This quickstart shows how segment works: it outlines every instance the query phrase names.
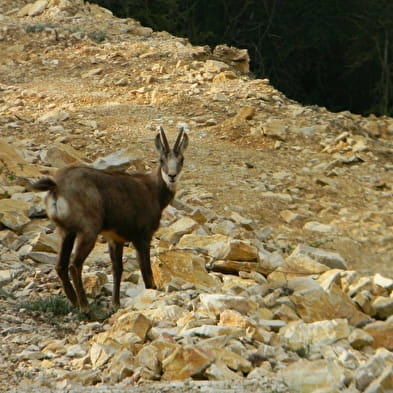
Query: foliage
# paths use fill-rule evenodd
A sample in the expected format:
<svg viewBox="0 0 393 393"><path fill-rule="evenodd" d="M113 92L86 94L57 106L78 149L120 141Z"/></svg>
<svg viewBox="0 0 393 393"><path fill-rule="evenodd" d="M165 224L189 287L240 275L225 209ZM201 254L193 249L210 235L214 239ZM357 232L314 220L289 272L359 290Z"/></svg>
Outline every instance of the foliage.
<svg viewBox="0 0 393 393"><path fill-rule="evenodd" d="M304 103L323 105L332 110L349 110L359 113L393 114L393 2L385 0L326 0L322 2L317 0L246 0L242 2L235 0L94 0L99 4L110 9L118 16L134 18L156 30L166 30L176 35L188 37L192 43L214 46L222 43L248 49L252 59L251 68L256 76L269 78L274 86L283 91L288 96Z"/></svg>
<svg viewBox="0 0 393 393"><path fill-rule="evenodd" d="M49 296L45 297L40 297L33 300L30 300L18 303L16 306L17 309L22 309L32 313L36 312L46 314L50 317L58 317L65 316L73 312L78 320L87 321L92 319L100 321L104 321L106 319L112 314L113 310L106 310L97 302L90 303L91 315L87 315L74 308L67 299L61 296Z"/></svg>
<svg viewBox="0 0 393 393"><path fill-rule="evenodd" d="M33 312L50 313L55 316L66 315L75 310L67 300L60 296L51 296L49 297L44 297L26 301L17 304L17 308L24 309L28 312Z"/></svg>
<svg viewBox="0 0 393 393"><path fill-rule="evenodd" d="M89 34L88 33L88 37L92 40L97 43L101 43L101 42L105 41L106 37L106 34L104 32L100 31L96 31Z"/></svg>
<svg viewBox="0 0 393 393"><path fill-rule="evenodd" d="M1 282L0 283L0 299L15 298L15 296L14 295L3 288Z"/></svg>
<svg viewBox="0 0 393 393"><path fill-rule="evenodd" d="M51 24L30 24L32 25L28 25L25 27L25 31L28 33L35 33L44 31L47 29L52 29L56 27L55 25Z"/></svg>

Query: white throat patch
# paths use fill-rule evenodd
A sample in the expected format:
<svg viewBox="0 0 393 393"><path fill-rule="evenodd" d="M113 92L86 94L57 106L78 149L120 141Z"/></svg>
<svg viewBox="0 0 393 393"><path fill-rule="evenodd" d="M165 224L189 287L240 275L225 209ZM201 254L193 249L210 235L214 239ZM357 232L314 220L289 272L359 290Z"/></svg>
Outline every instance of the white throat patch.
<svg viewBox="0 0 393 393"><path fill-rule="evenodd" d="M170 190L173 191L176 189L176 186L179 175L176 176L175 181L171 181L173 180L168 176L168 174L163 171L165 170L161 170L162 177L165 183Z"/></svg>

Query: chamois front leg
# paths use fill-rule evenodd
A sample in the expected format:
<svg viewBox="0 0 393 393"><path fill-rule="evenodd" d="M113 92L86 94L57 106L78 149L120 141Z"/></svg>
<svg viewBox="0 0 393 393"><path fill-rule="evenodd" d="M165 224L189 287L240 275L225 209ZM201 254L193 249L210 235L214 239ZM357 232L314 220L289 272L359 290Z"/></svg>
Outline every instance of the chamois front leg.
<svg viewBox="0 0 393 393"><path fill-rule="evenodd" d="M122 262L123 254L123 249L124 243L118 243L110 241L109 244L109 251L112 264L113 284L112 303L114 307L120 307L120 287L121 279L123 271L123 260Z"/></svg>
<svg viewBox="0 0 393 393"><path fill-rule="evenodd" d="M135 248L137 252L137 258L140 268L145 285L146 289L156 289L156 286L154 282L150 259L150 240L145 240L144 239L137 241L133 242Z"/></svg>

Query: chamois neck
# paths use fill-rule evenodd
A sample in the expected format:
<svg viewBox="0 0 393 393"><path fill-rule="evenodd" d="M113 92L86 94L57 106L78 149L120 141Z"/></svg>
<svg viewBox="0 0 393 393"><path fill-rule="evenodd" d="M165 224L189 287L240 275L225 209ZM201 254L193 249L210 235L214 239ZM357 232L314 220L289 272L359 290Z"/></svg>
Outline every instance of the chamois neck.
<svg viewBox="0 0 393 393"><path fill-rule="evenodd" d="M155 173L154 173L157 185L158 192L159 196L160 205L163 210L170 202L171 202L174 197L176 190L176 186L171 187L171 188L167 185L162 176L161 166L158 166Z"/></svg>

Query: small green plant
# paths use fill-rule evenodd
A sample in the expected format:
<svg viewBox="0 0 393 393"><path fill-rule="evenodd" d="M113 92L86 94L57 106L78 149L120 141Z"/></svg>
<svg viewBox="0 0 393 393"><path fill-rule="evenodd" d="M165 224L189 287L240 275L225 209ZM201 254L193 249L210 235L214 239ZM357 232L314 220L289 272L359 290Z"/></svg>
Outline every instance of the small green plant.
<svg viewBox="0 0 393 393"><path fill-rule="evenodd" d="M3 288L2 287L0 283L0 298L3 299L11 298L13 299L16 297L13 294L7 291Z"/></svg>
<svg viewBox="0 0 393 393"><path fill-rule="evenodd" d="M66 315L75 310L67 300L60 296L51 296L47 297L38 298L34 300L25 301L17 304L18 309L24 309L29 312L35 312L50 313L55 316Z"/></svg>
<svg viewBox="0 0 393 393"><path fill-rule="evenodd" d="M61 296L50 296L48 297L44 297L18 303L16 306L17 309L23 309L30 313L36 312L46 314L50 314L51 317L58 317L65 316L71 313L75 315L77 320L86 321L92 320L103 321L111 316L114 310L108 310L102 307L97 301L90 304L90 308L91 312L90 315L81 312L70 304L68 300Z"/></svg>
<svg viewBox="0 0 393 393"><path fill-rule="evenodd" d="M323 245L323 242L321 241L313 241L315 242L311 242L310 241L309 246L316 248L318 248Z"/></svg>
<svg viewBox="0 0 393 393"><path fill-rule="evenodd" d="M52 29L56 27L55 25L51 24L31 24L33 25L28 25L25 27L25 31L28 33L34 33L41 32L47 29Z"/></svg>
<svg viewBox="0 0 393 393"><path fill-rule="evenodd" d="M100 43L106 40L107 37L106 36L105 32L99 31L95 31L93 32L88 34L88 37L93 41L97 43Z"/></svg>
<svg viewBox="0 0 393 393"><path fill-rule="evenodd" d="M91 315L92 314L89 318L84 314L83 314L78 311L78 313L80 317L84 316L87 319L91 319L99 321L103 321L107 319L112 315L115 310L111 309L107 309L101 306L102 305L98 302L95 301L90 304Z"/></svg>
<svg viewBox="0 0 393 393"><path fill-rule="evenodd" d="M0 175L2 175L4 174L7 179L12 182L16 180L17 178L17 174L16 176L15 172L10 169L5 161L6 160L0 159Z"/></svg>
<svg viewBox="0 0 393 393"><path fill-rule="evenodd" d="M308 344L295 350L296 353L302 358L307 358L309 356L310 352L310 345Z"/></svg>

